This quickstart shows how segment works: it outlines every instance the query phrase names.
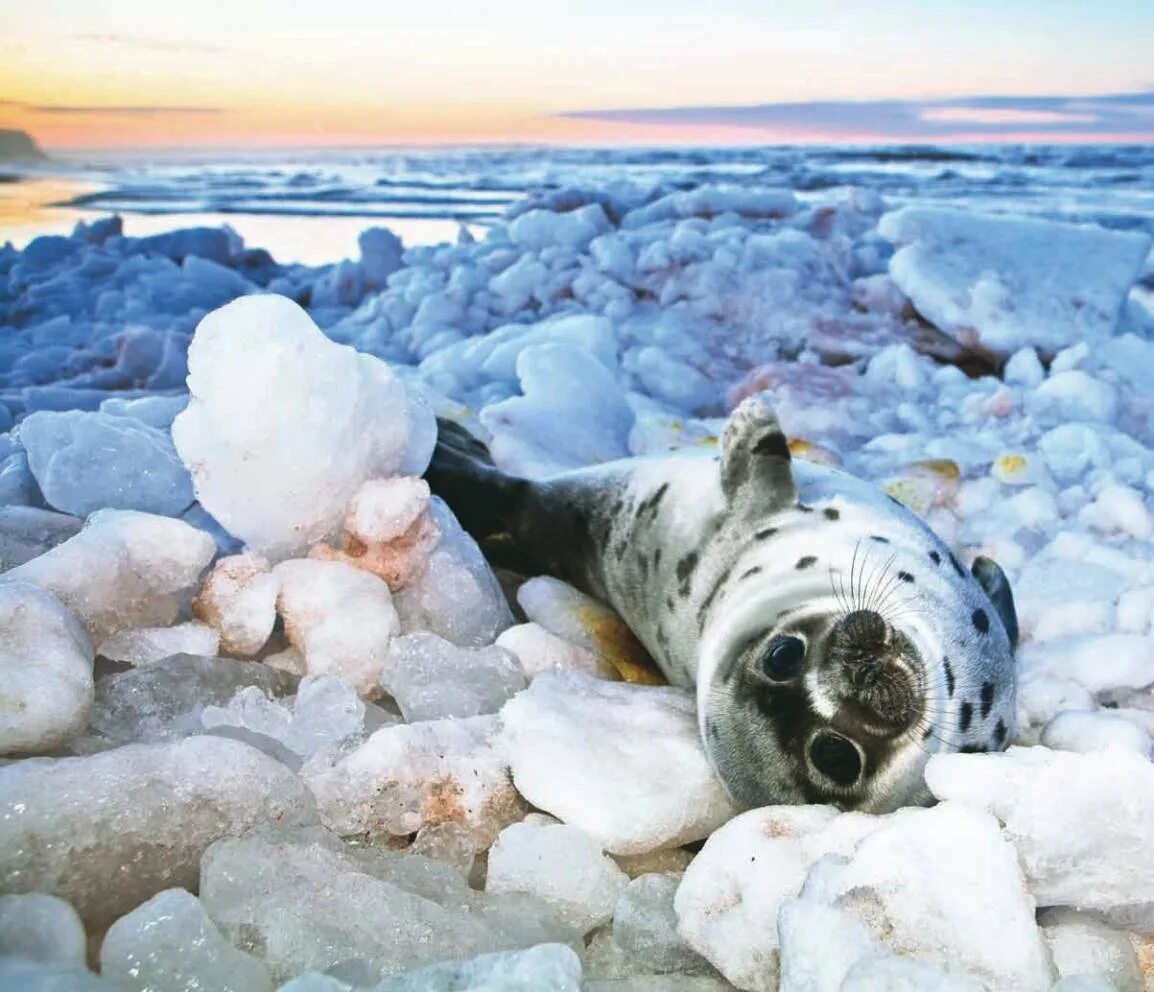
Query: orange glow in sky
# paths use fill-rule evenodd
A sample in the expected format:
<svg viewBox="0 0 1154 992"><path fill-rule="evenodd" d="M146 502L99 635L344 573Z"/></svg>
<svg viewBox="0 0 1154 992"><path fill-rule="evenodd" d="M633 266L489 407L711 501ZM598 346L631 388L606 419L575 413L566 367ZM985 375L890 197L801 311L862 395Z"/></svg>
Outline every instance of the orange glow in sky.
<svg viewBox="0 0 1154 992"><path fill-rule="evenodd" d="M458 0L332 0L307 5L265 0L163 5L150 0L41 0L31 3L0 2L0 126L25 129L48 149L357 146L399 144L534 142L601 144L913 139L864 113L760 125L708 120L708 113L683 123L562 117L569 112L734 107L805 102L935 101L1003 94L1031 97L1134 93L1154 83L1148 68L1148 40L1154 36L1154 4L1146 0L1020 0L1010 5L998 0L872 0L634 0L628 5L608 0L491 0L483 6ZM976 125L1000 124L1019 135L1057 140L1114 133L1094 111L1062 113L1045 106L976 107L932 105L921 117L932 140L991 137Z"/></svg>

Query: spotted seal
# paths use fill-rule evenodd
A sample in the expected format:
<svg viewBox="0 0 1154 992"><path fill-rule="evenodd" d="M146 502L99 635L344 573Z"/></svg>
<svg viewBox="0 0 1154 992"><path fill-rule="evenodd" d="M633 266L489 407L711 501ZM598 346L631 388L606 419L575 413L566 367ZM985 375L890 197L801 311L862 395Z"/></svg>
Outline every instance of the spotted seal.
<svg viewBox="0 0 1154 992"><path fill-rule="evenodd" d="M725 425L718 458L689 453L626 459L533 481L506 476L493 465L484 446L459 428L444 425L428 479L475 536L505 531L532 568L564 579L616 609L673 684L696 688L700 734L713 765L737 804L827 803L875 813L929 800L922 771L932 752L1002 749L1012 734L1015 710L1014 652L1018 627L1010 588L999 566L980 557L970 572L918 517L882 491L837 469L794 460L771 404L761 395L746 399Z"/></svg>

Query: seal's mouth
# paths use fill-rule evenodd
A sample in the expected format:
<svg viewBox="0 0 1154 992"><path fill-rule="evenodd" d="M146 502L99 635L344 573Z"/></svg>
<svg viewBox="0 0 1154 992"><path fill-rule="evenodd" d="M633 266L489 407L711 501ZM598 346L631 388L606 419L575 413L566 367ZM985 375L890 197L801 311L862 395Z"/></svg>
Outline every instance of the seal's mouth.
<svg viewBox="0 0 1154 992"><path fill-rule="evenodd" d="M821 672L823 686L840 711L872 735L886 738L899 736L910 730L922 717L925 697L924 667L918 650L909 638L886 621L880 613L865 608L844 614L831 628Z"/></svg>

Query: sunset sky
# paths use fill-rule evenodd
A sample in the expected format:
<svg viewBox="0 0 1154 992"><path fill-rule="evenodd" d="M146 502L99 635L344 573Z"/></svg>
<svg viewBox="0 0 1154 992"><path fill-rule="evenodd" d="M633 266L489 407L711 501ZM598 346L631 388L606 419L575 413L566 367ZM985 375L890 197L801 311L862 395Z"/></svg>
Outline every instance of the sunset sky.
<svg viewBox="0 0 1154 992"><path fill-rule="evenodd" d="M49 149L103 148L343 146L453 142L557 141L570 143L833 140L1154 140L1154 0L616 0L485 0L376 0L159 2L155 0L0 0L0 127L22 127Z"/></svg>

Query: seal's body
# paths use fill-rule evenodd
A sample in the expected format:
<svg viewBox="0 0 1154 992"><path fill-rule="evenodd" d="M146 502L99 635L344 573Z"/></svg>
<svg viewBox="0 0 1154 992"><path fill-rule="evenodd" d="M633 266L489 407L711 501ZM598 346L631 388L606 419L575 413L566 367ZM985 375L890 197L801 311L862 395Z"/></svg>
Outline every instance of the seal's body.
<svg viewBox="0 0 1154 992"><path fill-rule="evenodd" d="M756 396L741 405L724 432L720 459L691 454L622 460L536 482L510 478L492 467L479 443L444 432L428 479L478 537L505 529L534 568L565 579L616 609L673 684L696 688L700 729L709 757L735 800L744 806L825 802L876 813L928 798L921 772L934 750L998 750L1008 742L1014 717L1013 649L1017 634L1012 598L1000 568L979 558L972 575L915 515L872 486L830 467L793 462L776 418L765 402Z"/></svg>

